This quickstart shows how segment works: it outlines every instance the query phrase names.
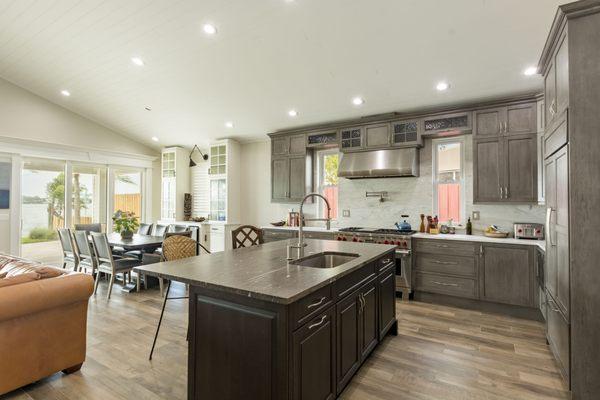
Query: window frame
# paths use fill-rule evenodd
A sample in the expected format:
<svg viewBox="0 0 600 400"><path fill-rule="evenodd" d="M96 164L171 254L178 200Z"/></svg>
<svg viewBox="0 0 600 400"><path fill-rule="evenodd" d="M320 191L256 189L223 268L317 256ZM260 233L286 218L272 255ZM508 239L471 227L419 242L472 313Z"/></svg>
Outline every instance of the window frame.
<svg viewBox="0 0 600 400"><path fill-rule="evenodd" d="M434 215L439 215L438 192L438 179L437 175L438 169L438 154L437 149L440 144L460 143L460 176L459 180L460 188L460 209L461 221L453 221L453 225L460 227L465 225L467 217L466 212L466 182L465 164L466 144L465 135L458 136L443 138L436 138L432 139L432 185L433 203L432 207ZM440 224L444 224L448 222L439 220Z"/></svg>
<svg viewBox="0 0 600 400"><path fill-rule="evenodd" d="M327 155L337 154L339 160L342 154L337 147L329 148L317 150L315 152L315 188L317 193L323 195L322 191L322 187L324 164L324 157ZM324 215L324 205L322 199L316 199L316 212L317 218L326 218L326 215ZM338 178L338 202L337 206L339 206L339 177ZM339 214L336 218L332 218L331 221L334 222L339 219ZM338 207L338 215L339 213L339 207Z"/></svg>

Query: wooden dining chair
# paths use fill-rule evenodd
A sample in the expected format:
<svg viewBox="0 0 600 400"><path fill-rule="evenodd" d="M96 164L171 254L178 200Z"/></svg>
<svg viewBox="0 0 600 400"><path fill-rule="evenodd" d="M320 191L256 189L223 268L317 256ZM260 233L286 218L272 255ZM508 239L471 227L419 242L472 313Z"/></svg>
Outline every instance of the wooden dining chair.
<svg viewBox="0 0 600 400"><path fill-rule="evenodd" d="M110 248L107 237L105 233L100 233L92 232L91 234L97 265L97 270L96 279L94 287L94 294L96 294L100 278L100 273L105 273L111 276L107 295L107 299L110 299L113 283L117 274L122 274L124 287L127 283L127 276L131 281L131 272L135 266L140 265L140 261L136 258L119 258L115 259ZM140 280L137 278L137 291L139 291Z"/></svg>
<svg viewBox="0 0 600 400"><path fill-rule="evenodd" d="M63 258L63 263L62 267L65 268L69 265L72 265L74 271L78 270L79 259L76 254L74 250L72 238L70 229L65 228L61 229L58 229L58 234L60 243L62 248Z"/></svg>
<svg viewBox="0 0 600 400"><path fill-rule="evenodd" d="M196 241L190 237L179 234L175 234L166 238L163 243L163 257L165 261L170 261L192 257L196 256L197 250ZM149 360L151 360L162 321L167 300L183 299L187 299L187 296L179 297L169 297L169 294L171 286L171 280L169 280L165 297L164 298L161 312L158 323L149 357ZM159 283L161 290L161 295L163 288L163 279L159 277Z"/></svg>
<svg viewBox="0 0 600 400"><path fill-rule="evenodd" d="M255 246L264 243L263 233L262 229L249 225L243 225L232 231L232 243L233 249Z"/></svg>
<svg viewBox="0 0 600 400"><path fill-rule="evenodd" d="M74 231L73 233L75 245L75 248L78 253L79 259L79 270L88 274L88 269L90 274L94 276L96 274L97 266L97 261L89 241L88 236L86 231Z"/></svg>

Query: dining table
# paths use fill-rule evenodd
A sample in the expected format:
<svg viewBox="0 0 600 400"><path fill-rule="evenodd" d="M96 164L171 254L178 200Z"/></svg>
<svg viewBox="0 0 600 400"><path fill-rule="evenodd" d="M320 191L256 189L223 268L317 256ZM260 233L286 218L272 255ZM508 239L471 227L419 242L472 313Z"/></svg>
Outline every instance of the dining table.
<svg viewBox="0 0 600 400"><path fill-rule="evenodd" d="M135 233L131 239L125 239L121 237L120 233L114 232L107 235L108 244L113 248L118 247L128 251L139 250L147 253L151 253L158 248L161 247L164 240L164 236L156 236L139 234ZM130 283L122 287L122 291L130 293L136 290L136 283ZM144 285L147 286L147 281Z"/></svg>

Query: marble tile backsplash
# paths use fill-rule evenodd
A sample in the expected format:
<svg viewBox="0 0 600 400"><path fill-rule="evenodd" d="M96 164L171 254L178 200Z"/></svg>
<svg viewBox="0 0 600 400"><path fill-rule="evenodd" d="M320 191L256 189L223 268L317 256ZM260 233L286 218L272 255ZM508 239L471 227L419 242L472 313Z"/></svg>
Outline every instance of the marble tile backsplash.
<svg viewBox="0 0 600 400"><path fill-rule="evenodd" d="M433 215L432 140L426 140L425 145L420 151L420 176L403 178L361 179L357 180L339 179L339 217L337 223L338 227L353 226L393 227L394 222L401 221L401 215L406 213L410 216L408 220L414 229L418 230L420 222L420 214ZM464 157L465 179L466 216L471 216L473 211L480 211L480 220L472 221L474 232L481 232L487 225L494 224L505 230L512 231L514 222L535 222L544 223L545 207L540 205L511 205L473 204L473 179L472 140L471 135L467 135L464 142L465 146ZM388 191L388 198L385 202L381 203L378 198L365 198L365 191ZM342 210L350 210L350 217L342 217Z"/></svg>

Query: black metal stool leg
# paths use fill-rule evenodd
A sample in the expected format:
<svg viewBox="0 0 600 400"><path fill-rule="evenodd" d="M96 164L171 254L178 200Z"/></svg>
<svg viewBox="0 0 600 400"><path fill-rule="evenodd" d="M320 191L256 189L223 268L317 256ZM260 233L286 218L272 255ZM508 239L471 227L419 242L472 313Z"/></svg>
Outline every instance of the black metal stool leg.
<svg viewBox="0 0 600 400"><path fill-rule="evenodd" d="M161 312L158 324L154 338L151 350L149 357L149 360L152 360L152 357L155 346L159 332L162 321L165 308L168 298L170 290L171 285L171 281L170 279L168 285Z"/></svg>

